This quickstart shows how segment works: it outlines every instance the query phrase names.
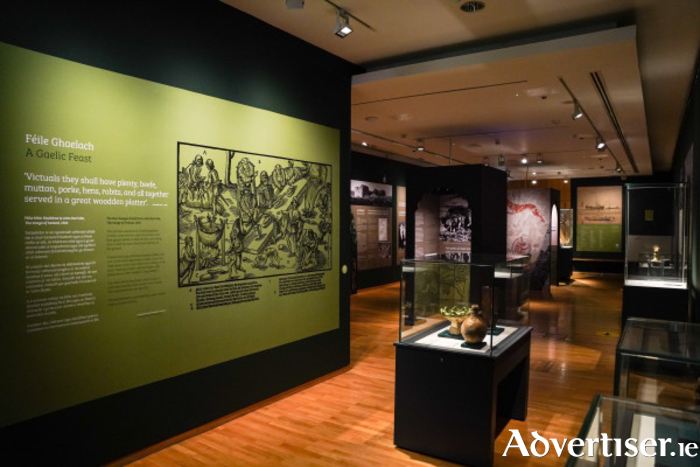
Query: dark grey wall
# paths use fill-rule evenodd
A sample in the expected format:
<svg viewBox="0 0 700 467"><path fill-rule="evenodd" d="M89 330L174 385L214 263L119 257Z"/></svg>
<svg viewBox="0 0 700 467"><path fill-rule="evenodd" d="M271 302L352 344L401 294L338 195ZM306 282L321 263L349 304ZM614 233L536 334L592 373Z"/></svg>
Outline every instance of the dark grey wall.
<svg viewBox="0 0 700 467"><path fill-rule="evenodd" d="M433 193L452 193L459 194L469 201L473 216L472 235L472 252L476 255L488 255L505 256L506 242L506 224L507 218L506 209L507 189L506 172L479 164L475 165L446 166L425 168L415 167L410 171L407 193L407 232L415 232L415 213L422 195ZM410 234L407 243L407 257L414 258L415 242Z"/></svg>
<svg viewBox="0 0 700 467"><path fill-rule="evenodd" d="M362 70L215 0L126 0L121 2L28 0L4 4L0 16L0 41L66 59L295 117L341 130L341 186L349 186L350 161L349 146L351 75ZM340 275L340 329L64 410L0 430L0 444L4 457L18 459L18 465L100 465L252 404L349 364L349 293L347 276ZM340 245L349 245L349 190L341 189ZM349 248L341 249L341 264L348 264Z"/></svg>
<svg viewBox="0 0 700 467"><path fill-rule="evenodd" d="M691 92L687 103L681 132L678 139L674 156L674 177L676 181L688 183L688 212L690 213L688 231L690 252L689 257L689 282L691 301L691 319L696 322L700 322L700 182L700 56L696 61L695 76Z"/></svg>

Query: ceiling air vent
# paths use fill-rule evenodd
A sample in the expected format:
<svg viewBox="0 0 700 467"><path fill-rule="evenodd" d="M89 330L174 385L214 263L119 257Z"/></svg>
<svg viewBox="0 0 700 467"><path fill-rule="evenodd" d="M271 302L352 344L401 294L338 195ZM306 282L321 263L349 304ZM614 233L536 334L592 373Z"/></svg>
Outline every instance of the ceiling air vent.
<svg viewBox="0 0 700 467"><path fill-rule="evenodd" d="M460 9L465 12L470 13L476 12L483 9L485 6L484 2L480 1L467 1L460 6Z"/></svg>

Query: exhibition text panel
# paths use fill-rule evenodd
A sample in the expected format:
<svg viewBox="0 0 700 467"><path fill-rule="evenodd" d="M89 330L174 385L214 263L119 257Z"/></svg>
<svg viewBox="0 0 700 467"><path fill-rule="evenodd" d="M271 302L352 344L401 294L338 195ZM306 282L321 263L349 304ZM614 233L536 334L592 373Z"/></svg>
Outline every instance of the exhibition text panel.
<svg viewBox="0 0 700 467"><path fill-rule="evenodd" d="M0 98L10 118L2 124L2 213L6 245L3 279L9 292L0 337L3 355L1 426L326 332L339 327L338 240L339 130L258 109L0 44Z"/></svg>

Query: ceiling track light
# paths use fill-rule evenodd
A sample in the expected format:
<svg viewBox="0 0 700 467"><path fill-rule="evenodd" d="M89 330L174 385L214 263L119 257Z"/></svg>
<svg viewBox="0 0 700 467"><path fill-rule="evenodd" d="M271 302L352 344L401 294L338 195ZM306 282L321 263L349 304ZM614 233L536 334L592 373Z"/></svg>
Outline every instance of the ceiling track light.
<svg viewBox="0 0 700 467"><path fill-rule="evenodd" d="M485 2L478 0L470 0L461 5L460 8L463 12L468 13L473 13L481 10L485 8Z"/></svg>
<svg viewBox="0 0 700 467"><path fill-rule="evenodd" d="M602 152L604 149L606 145L605 141L600 137L597 137L596 142L596 149L600 152Z"/></svg>
<svg viewBox="0 0 700 467"><path fill-rule="evenodd" d="M417 151L417 147L409 142L391 139L375 134L360 130L356 128L351 128L351 132L358 135L362 135L362 138L367 137L379 142L375 144L381 144L383 141L400 147L409 149L413 152ZM443 154L425 149L423 153L443 159L452 161L461 164L469 164L469 162L453 157L449 157ZM401 154L389 151L388 154L400 155ZM408 136L402 134L401 138L404 139ZM431 165L438 165L432 162L427 162ZM374 145L370 145L370 149L374 149ZM418 160L426 160L419 157Z"/></svg>
<svg viewBox="0 0 700 467"><path fill-rule="evenodd" d="M372 31L376 31L373 27L356 16L350 13L344 8L329 0L324 0L336 9L336 26L333 33L342 39L354 31L350 25L349 20L351 18L363 26Z"/></svg>
<svg viewBox="0 0 700 467"><path fill-rule="evenodd" d="M572 114L572 118L573 120L577 120L581 118L584 114L582 109L578 101L574 101L574 113Z"/></svg>
<svg viewBox="0 0 700 467"><path fill-rule="evenodd" d="M616 170L620 166L619 161L612 150L606 144L602 137L600 132L596 127L590 118L581 107L577 99L569 87L560 75L558 79L569 95L574 103L576 113L572 116L576 119L576 115L579 113L586 118L596 134L596 149L601 153L607 146L607 151L609 154L616 162ZM628 159L635 173L638 173L637 167L631 154L628 150L627 153ZM625 140L622 134L618 131L621 140ZM620 169L623 173L621 175L625 180L626 174ZM595 77L593 82L596 82Z"/></svg>
<svg viewBox="0 0 700 467"><path fill-rule="evenodd" d="M339 8L336 12L336 26L333 33L339 37L344 38L354 31L349 24L349 18L346 11Z"/></svg>

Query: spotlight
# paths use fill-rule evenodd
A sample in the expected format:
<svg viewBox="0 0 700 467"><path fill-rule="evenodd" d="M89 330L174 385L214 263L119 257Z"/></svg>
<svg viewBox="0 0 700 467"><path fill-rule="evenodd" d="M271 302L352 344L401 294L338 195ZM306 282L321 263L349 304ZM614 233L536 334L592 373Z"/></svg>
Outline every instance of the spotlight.
<svg viewBox="0 0 700 467"><path fill-rule="evenodd" d="M484 156L483 161L483 165L487 167L490 165L489 162L488 156Z"/></svg>
<svg viewBox="0 0 700 467"><path fill-rule="evenodd" d="M566 178L563 182L564 184L568 184L568 180Z"/></svg>
<svg viewBox="0 0 700 467"><path fill-rule="evenodd" d="M525 155L523 155L521 159L521 163L523 164L527 164L528 162L527 156Z"/></svg>
<svg viewBox="0 0 700 467"><path fill-rule="evenodd" d="M418 139L417 141L418 145L417 144L416 150L420 151L424 151L425 149L424 141L422 139Z"/></svg>
<svg viewBox="0 0 700 467"><path fill-rule="evenodd" d="M622 171L622 169L620 165L618 164L616 167L615 171L618 173L621 173Z"/></svg>
<svg viewBox="0 0 700 467"><path fill-rule="evenodd" d="M361 144L363 145L361 146L367 147L368 145L369 144L365 141L364 140Z"/></svg>
<svg viewBox="0 0 700 467"><path fill-rule="evenodd" d="M537 180L533 180L531 181L532 185L537 185Z"/></svg>
<svg viewBox="0 0 700 467"><path fill-rule="evenodd" d="M583 116L583 112L578 102L576 100L574 103L574 114L573 112L572 117L575 121Z"/></svg>
<svg viewBox="0 0 700 467"><path fill-rule="evenodd" d="M336 26L333 32L342 39L354 31L349 24L349 18L345 10L339 8L337 11L337 17Z"/></svg>
<svg viewBox="0 0 700 467"><path fill-rule="evenodd" d="M471 0L473 1L468 1L461 5L460 8L463 12L469 13L473 13L483 9L485 6L485 2L477 0Z"/></svg>
<svg viewBox="0 0 700 467"><path fill-rule="evenodd" d="M602 138L600 137L598 137L596 141L596 149L600 152L602 152L604 149L606 145L606 144Z"/></svg>
<svg viewBox="0 0 700 467"><path fill-rule="evenodd" d="M542 157L541 154L538 154L537 159L536 161L538 165L542 165L543 163Z"/></svg>

